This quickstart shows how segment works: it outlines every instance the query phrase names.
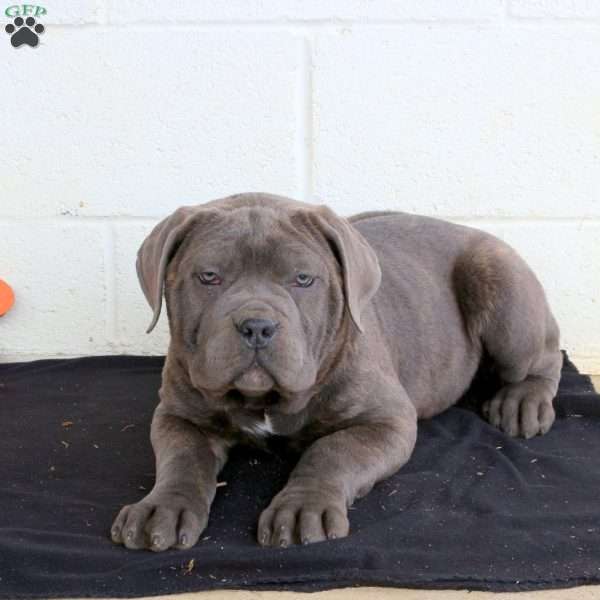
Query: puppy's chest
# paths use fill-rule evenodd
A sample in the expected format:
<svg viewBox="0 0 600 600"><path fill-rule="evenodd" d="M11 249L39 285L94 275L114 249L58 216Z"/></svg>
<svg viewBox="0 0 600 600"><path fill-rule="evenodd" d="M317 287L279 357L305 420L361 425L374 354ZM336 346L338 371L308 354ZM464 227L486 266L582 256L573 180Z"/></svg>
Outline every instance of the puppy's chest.
<svg viewBox="0 0 600 600"><path fill-rule="evenodd" d="M242 420L243 421L238 425L241 431L253 437L263 437L276 434L275 425L269 415L265 412L263 415L255 417L254 415Z"/></svg>
<svg viewBox="0 0 600 600"><path fill-rule="evenodd" d="M292 437L303 429L306 422L304 415L291 415L271 414L267 411L254 411L251 413L241 411L239 412L233 412L228 414L231 428L237 434L252 440L260 441L273 436L277 436Z"/></svg>

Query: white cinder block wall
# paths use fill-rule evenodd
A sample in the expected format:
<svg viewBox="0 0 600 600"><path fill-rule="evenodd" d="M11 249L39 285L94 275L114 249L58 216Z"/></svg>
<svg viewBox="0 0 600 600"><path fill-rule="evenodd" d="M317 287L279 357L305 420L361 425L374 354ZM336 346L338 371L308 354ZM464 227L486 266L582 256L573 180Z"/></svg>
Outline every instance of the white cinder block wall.
<svg viewBox="0 0 600 600"><path fill-rule="evenodd" d="M151 315L136 282L134 263L137 247L155 222L181 204L201 202L235 192L264 190L330 205L344 215L370 208L406 210L452 219L494 232L516 247L534 267L545 286L563 331L563 344L583 369L600 373L600 2L584 0L275 0L82 1L47 0L40 46L12 48L3 27L10 20L1 14L0 67L0 276L15 288L16 307L0 320L0 356L4 359L115 353L164 353L167 342L166 319L150 337L143 333Z"/></svg>

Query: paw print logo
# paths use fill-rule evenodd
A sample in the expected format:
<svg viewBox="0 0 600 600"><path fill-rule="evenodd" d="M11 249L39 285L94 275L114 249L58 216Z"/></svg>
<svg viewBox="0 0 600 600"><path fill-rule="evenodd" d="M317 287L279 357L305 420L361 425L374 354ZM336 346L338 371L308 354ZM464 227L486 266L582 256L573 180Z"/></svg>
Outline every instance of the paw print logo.
<svg viewBox="0 0 600 600"><path fill-rule="evenodd" d="M24 19L20 17L16 17L13 22L15 24L10 24L6 25L5 30L7 34L11 35L11 43L15 48L25 44L34 47L38 45L39 39L38 34L42 34L45 29L43 25L39 23L37 25L34 17L28 17L24 22Z"/></svg>

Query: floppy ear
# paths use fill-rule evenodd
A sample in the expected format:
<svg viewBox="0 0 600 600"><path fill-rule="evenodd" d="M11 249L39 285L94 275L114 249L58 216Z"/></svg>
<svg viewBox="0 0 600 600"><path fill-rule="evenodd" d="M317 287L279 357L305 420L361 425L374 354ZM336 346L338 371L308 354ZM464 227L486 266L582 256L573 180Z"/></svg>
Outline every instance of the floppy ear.
<svg viewBox="0 0 600 600"><path fill-rule="evenodd" d="M320 227L326 238L335 250L342 268L344 291L346 301L351 317L358 329L362 332L361 313L378 289L381 279L381 271L376 253L367 241L351 224L347 219L337 216L332 210L325 206L319 206L317 212L320 223Z"/></svg>
<svg viewBox="0 0 600 600"><path fill-rule="evenodd" d="M146 298L153 311L153 318L147 330L149 334L157 323L161 311L165 274L170 260L201 212L209 212L197 207L184 206L178 209L170 216L158 223L144 241L138 251L136 265L139 282Z"/></svg>

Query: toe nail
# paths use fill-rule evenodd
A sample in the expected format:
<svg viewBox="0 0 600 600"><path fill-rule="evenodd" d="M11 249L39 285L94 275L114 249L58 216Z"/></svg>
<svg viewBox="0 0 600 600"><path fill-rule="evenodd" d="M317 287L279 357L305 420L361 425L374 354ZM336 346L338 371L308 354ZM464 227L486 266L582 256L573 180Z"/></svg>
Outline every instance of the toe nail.
<svg viewBox="0 0 600 600"><path fill-rule="evenodd" d="M280 547L287 547L288 543L286 539L282 539L281 541L280 539Z"/></svg>
<svg viewBox="0 0 600 600"><path fill-rule="evenodd" d="M160 545L161 541L161 539L159 535L154 535L152 538L152 545L156 547Z"/></svg>
<svg viewBox="0 0 600 600"><path fill-rule="evenodd" d="M333 532L328 535L329 540L330 539L336 539L337 537L336 533L333 533Z"/></svg>
<svg viewBox="0 0 600 600"><path fill-rule="evenodd" d="M185 546L186 544L187 546L187 536L184 534L183 533L180 537L180 544Z"/></svg>
<svg viewBox="0 0 600 600"><path fill-rule="evenodd" d="M133 532L132 530L128 530L126 536L127 540L131 540L133 537Z"/></svg>
<svg viewBox="0 0 600 600"><path fill-rule="evenodd" d="M308 537L304 537L302 540L302 544L305 545L309 544L310 542L310 538Z"/></svg>

